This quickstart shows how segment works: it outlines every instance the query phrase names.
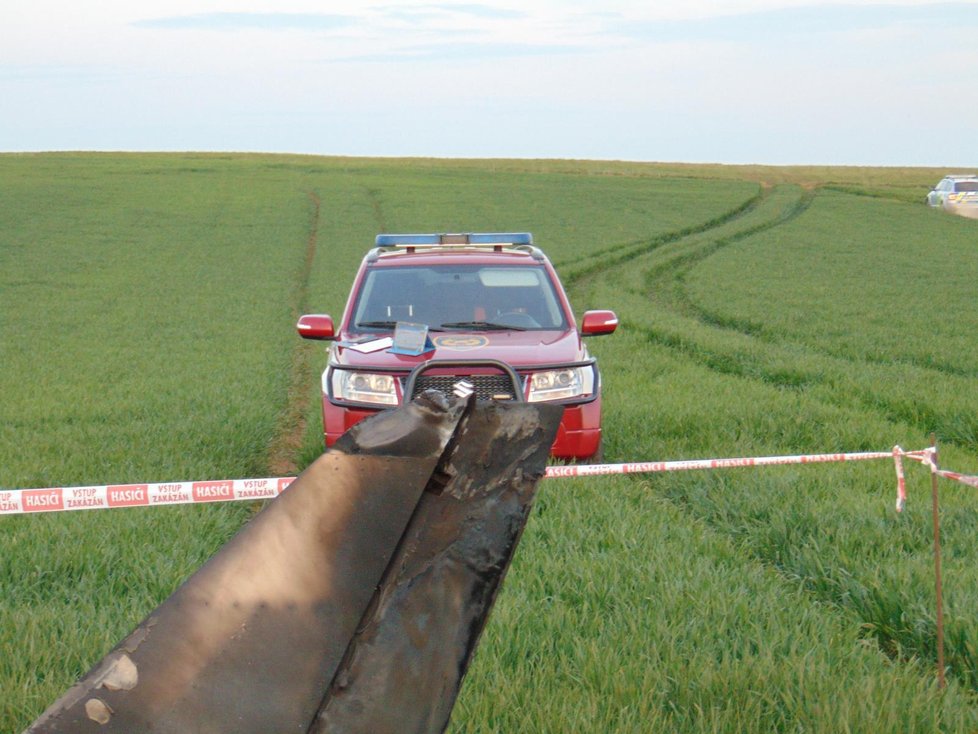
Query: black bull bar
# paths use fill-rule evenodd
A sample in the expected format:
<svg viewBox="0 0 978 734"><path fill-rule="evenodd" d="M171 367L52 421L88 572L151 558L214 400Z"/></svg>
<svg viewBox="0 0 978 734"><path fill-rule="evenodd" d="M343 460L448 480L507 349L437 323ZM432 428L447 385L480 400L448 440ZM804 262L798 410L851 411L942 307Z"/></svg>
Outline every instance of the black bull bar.
<svg viewBox="0 0 978 734"><path fill-rule="evenodd" d="M427 393L414 402L360 422L327 451L29 727L28 734L106 732L181 734L364 734L444 732L465 673L523 529L561 417L560 406L516 403L478 404Z"/></svg>

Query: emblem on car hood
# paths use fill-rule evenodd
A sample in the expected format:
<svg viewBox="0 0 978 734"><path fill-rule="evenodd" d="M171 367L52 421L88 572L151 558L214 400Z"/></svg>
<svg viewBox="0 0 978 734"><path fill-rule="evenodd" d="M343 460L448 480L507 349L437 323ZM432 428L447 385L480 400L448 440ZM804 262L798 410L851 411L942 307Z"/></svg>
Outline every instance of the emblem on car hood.
<svg viewBox="0 0 978 734"><path fill-rule="evenodd" d="M436 348L464 351L476 349L487 346L490 342L488 336L480 335L466 334L468 335L437 335L432 338L432 342Z"/></svg>

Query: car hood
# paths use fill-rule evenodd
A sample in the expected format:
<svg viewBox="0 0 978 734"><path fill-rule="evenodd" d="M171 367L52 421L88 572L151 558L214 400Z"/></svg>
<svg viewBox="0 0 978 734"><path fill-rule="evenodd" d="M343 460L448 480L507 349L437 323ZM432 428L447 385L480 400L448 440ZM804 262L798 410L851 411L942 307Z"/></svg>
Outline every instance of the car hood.
<svg viewBox="0 0 978 734"><path fill-rule="evenodd" d="M492 360L504 362L515 369L578 362L589 358L576 330L563 331L441 331L428 334L435 349L416 356L391 353L387 348L367 353L359 351L343 339L333 344L331 351L331 363L351 367L392 369L399 368L409 371L419 364L431 360ZM390 335L379 334L378 338Z"/></svg>

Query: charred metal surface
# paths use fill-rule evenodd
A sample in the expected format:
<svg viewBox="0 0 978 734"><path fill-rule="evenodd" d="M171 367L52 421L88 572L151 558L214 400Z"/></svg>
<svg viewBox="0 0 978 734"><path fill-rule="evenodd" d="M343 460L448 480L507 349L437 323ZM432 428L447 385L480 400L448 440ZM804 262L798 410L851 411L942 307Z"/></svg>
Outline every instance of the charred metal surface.
<svg viewBox="0 0 978 734"><path fill-rule="evenodd" d="M561 407L522 404L474 405L430 395L359 424L306 471L29 728L27 734L113 732L175 734L373 734L444 731L460 685L527 518L561 415Z"/></svg>
<svg viewBox="0 0 978 734"><path fill-rule="evenodd" d="M444 468L450 479L439 494L425 492L378 592L331 685L309 734L425 734L445 731L462 680L526 522L563 410L557 406L535 406L509 403L481 406L459 426L456 449Z"/></svg>
<svg viewBox="0 0 978 734"><path fill-rule="evenodd" d="M270 734L307 731L387 568L466 406L427 398L360 424L343 442L341 449L327 452L172 595L28 729L28 734L107 732L182 734Z"/></svg>

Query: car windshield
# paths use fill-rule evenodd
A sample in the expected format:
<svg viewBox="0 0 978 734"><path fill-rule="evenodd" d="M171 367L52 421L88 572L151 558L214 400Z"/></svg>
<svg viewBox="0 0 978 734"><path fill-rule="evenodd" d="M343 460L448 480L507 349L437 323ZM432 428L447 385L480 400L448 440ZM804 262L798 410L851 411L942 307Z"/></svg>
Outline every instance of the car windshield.
<svg viewBox="0 0 978 734"><path fill-rule="evenodd" d="M352 331L389 331L397 321L424 323L434 330L496 330L502 327L515 330L550 330L567 328L564 313L546 270L539 266L446 265L393 267L376 267L368 270L356 302L350 327Z"/></svg>
<svg viewBox="0 0 978 734"><path fill-rule="evenodd" d="M955 187L954 185L955 192L978 192L978 180L974 181L961 181L955 182Z"/></svg>

